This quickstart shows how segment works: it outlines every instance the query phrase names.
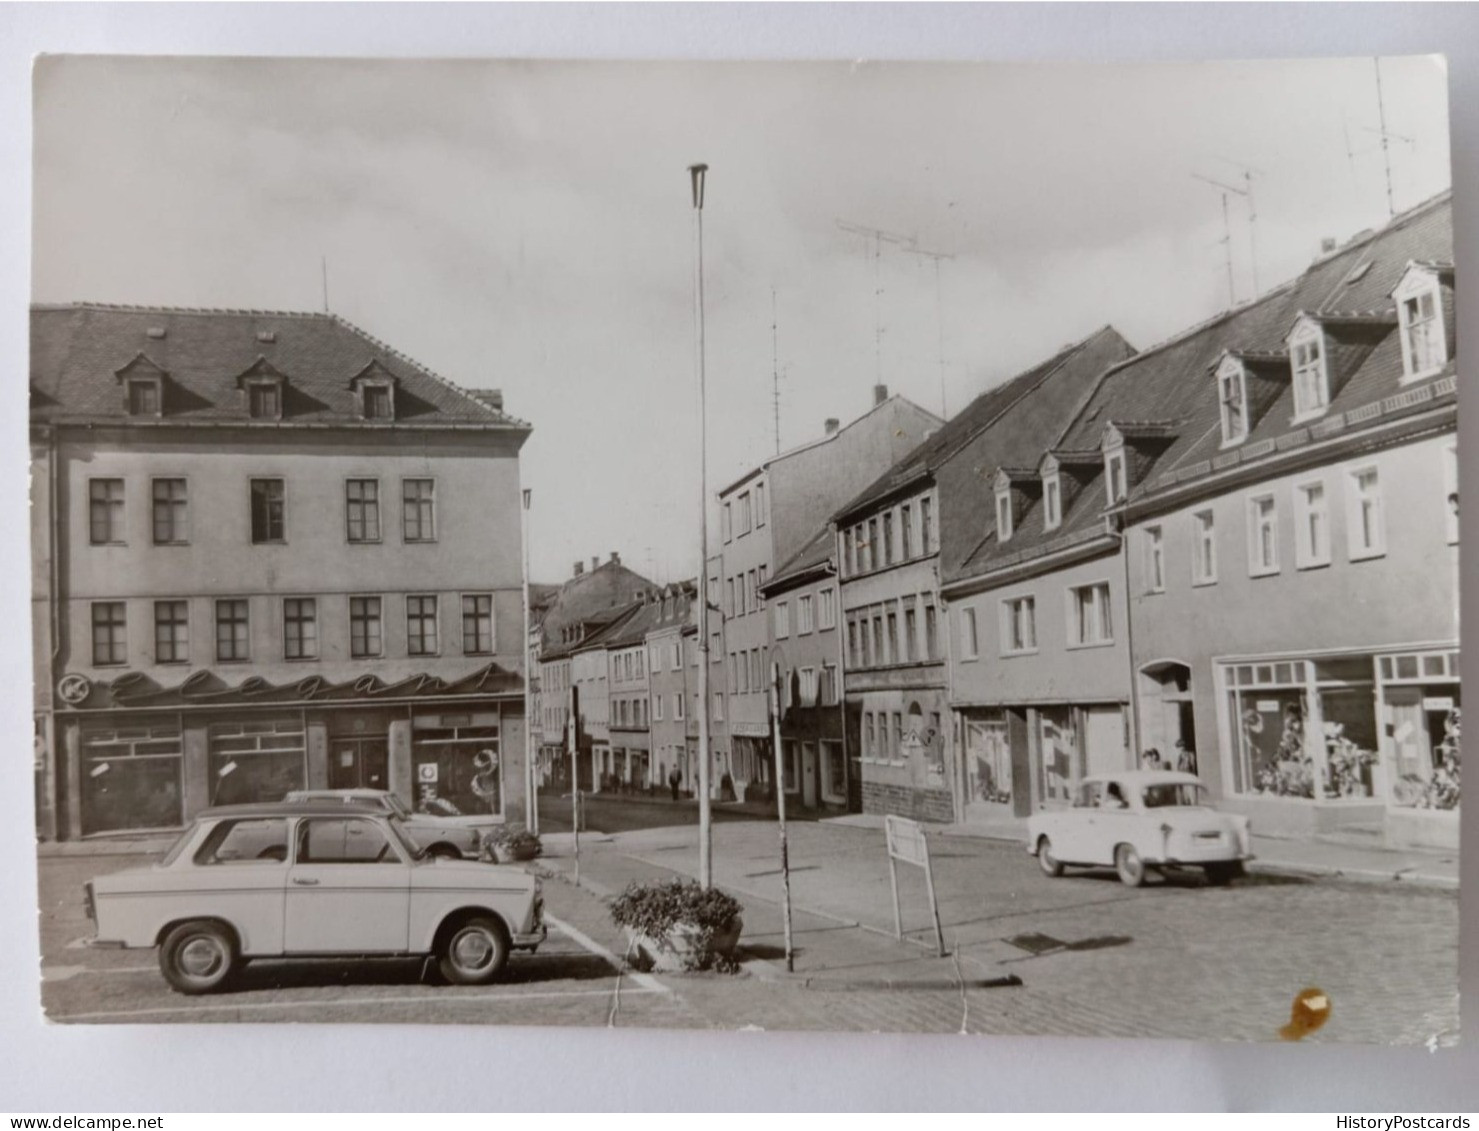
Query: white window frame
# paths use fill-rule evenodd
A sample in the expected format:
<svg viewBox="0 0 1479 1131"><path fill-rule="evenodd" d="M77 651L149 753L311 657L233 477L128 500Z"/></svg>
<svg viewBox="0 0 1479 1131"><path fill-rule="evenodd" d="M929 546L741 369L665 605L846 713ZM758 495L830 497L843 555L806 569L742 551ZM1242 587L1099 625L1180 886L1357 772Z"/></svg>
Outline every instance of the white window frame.
<svg viewBox="0 0 1479 1131"><path fill-rule="evenodd" d="M1108 505L1113 506L1125 500L1128 494L1127 465L1123 448L1118 448L1105 454L1105 486ZM1116 491L1116 480L1120 486Z"/></svg>
<svg viewBox="0 0 1479 1131"><path fill-rule="evenodd" d="M998 542L1006 542L1011 538L1013 530L1013 518L1010 493L1010 489L997 491L995 496Z"/></svg>
<svg viewBox="0 0 1479 1131"><path fill-rule="evenodd" d="M835 629L837 624L836 605L836 590L830 586L820 589L817 593L817 623L819 632Z"/></svg>
<svg viewBox="0 0 1479 1131"><path fill-rule="evenodd" d="M796 634L799 636L813 633L815 623L814 619L813 598L809 595L804 595L797 598L797 617Z"/></svg>
<svg viewBox="0 0 1479 1131"><path fill-rule="evenodd" d="M1166 589L1164 527L1159 524L1144 527L1145 539L1146 592L1152 594L1164 593Z"/></svg>
<svg viewBox="0 0 1479 1131"><path fill-rule="evenodd" d="M754 511L755 527L765 526L766 520L765 493L765 483L757 483L753 490L754 496Z"/></svg>
<svg viewBox="0 0 1479 1131"><path fill-rule="evenodd" d="M1192 556L1192 586L1216 585L1217 579L1216 515L1214 510L1208 508L1192 513L1194 541L1194 552ZM1203 571L1204 547L1206 551L1205 558L1208 569Z"/></svg>
<svg viewBox="0 0 1479 1131"><path fill-rule="evenodd" d="M789 601L777 601L773 605L775 623L774 632L776 639L788 638L790 634L789 615Z"/></svg>
<svg viewBox="0 0 1479 1131"><path fill-rule="evenodd" d="M962 644L962 659L969 661L979 659L979 634L976 607L967 605L961 608L960 624Z"/></svg>
<svg viewBox="0 0 1479 1131"><path fill-rule="evenodd" d="M798 667L798 706L805 707L812 707L819 705L819 687L816 668L812 666Z"/></svg>
<svg viewBox="0 0 1479 1131"><path fill-rule="evenodd" d="M1044 530L1049 531L1054 530L1061 524L1062 518L1061 495L1061 479L1056 471L1044 477Z"/></svg>
<svg viewBox="0 0 1479 1131"><path fill-rule="evenodd" d="M1005 598L1000 602L1001 656L1016 656L1036 653L1038 649L1035 602L1035 594L1020 594L1014 597ZM1020 623L1020 611L1023 605L1031 609L1030 622L1031 627L1030 640L1027 633L1023 633L1019 644L1017 629Z"/></svg>
<svg viewBox="0 0 1479 1131"><path fill-rule="evenodd" d="M664 721L664 709L663 698L661 694L654 694L652 698L653 721Z"/></svg>
<svg viewBox="0 0 1479 1131"><path fill-rule="evenodd" d="M1066 591L1067 635L1067 648L1074 649L1112 646L1115 642L1112 603L1112 588L1107 578L1070 587ZM1078 630L1081 612L1085 599L1084 594L1088 594L1093 632L1091 636L1081 636Z"/></svg>
<svg viewBox="0 0 1479 1131"><path fill-rule="evenodd" d="M1295 482L1292 488L1295 519L1295 569L1302 570L1327 567L1331 564L1331 536L1329 498L1329 489L1323 478ZM1323 545L1318 547L1311 544L1309 536L1311 528L1310 519L1316 516L1320 519ZM1311 491L1317 488L1320 494L1318 507L1311 505Z"/></svg>
<svg viewBox="0 0 1479 1131"><path fill-rule="evenodd" d="M1291 334L1289 340L1289 360L1294 402L1293 423L1322 417L1328 410L1331 395L1328 365L1328 347L1323 330L1316 322L1305 320ZM1301 383L1302 376L1312 376L1318 403L1312 405L1305 403L1304 389ZM1301 364L1300 351L1314 345L1320 353L1316 362L1306 360Z"/></svg>
<svg viewBox="0 0 1479 1131"><path fill-rule="evenodd" d="M1441 372L1448 362L1447 335L1440 280L1435 273L1414 265L1409 268L1393 294L1398 314L1400 339L1404 373L1401 383L1407 384L1422 380ZM1438 356L1437 362L1422 369L1416 369L1412 348L1411 333L1413 324L1408 303L1419 303L1423 297L1430 297L1434 308L1431 320Z"/></svg>
<svg viewBox="0 0 1479 1131"><path fill-rule="evenodd" d="M727 543L733 540L732 509L732 503L727 501L723 503L721 511L721 532L723 542Z"/></svg>
<svg viewBox="0 0 1479 1131"><path fill-rule="evenodd" d="M1250 429L1247 394L1247 379L1246 368L1240 361L1228 357L1218 369L1216 374L1222 439L1221 446L1225 448L1240 444L1246 440ZM1237 416L1233 415L1229 389L1236 382L1237 404ZM1235 418L1240 428L1235 434L1232 427Z"/></svg>
<svg viewBox="0 0 1479 1131"><path fill-rule="evenodd" d="M1367 560L1384 556L1386 552L1384 503L1379 467L1373 463L1346 469L1347 522L1348 550L1350 561ZM1360 536L1365 526L1362 505L1367 497L1360 489L1360 480L1368 474L1375 476L1374 509L1374 538L1369 544Z"/></svg>
<svg viewBox="0 0 1479 1131"><path fill-rule="evenodd" d="M1249 577L1271 576L1280 573L1278 539L1278 509L1276 496L1271 491L1249 497L1247 507L1248 555ZM1270 561L1264 562L1262 552L1265 547L1265 534ZM1266 513L1263 508L1266 504L1268 509Z"/></svg>

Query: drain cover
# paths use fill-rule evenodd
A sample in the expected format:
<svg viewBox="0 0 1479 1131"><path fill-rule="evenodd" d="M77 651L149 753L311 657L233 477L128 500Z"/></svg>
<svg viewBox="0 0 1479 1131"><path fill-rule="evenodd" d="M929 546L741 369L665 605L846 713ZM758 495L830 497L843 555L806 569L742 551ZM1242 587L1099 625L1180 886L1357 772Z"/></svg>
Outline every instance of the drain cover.
<svg viewBox="0 0 1479 1131"><path fill-rule="evenodd" d="M1068 945L1064 941L1043 933L1035 932L1011 937L1005 940L1009 944L1032 954L1040 954L1050 950L1061 948Z"/></svg>

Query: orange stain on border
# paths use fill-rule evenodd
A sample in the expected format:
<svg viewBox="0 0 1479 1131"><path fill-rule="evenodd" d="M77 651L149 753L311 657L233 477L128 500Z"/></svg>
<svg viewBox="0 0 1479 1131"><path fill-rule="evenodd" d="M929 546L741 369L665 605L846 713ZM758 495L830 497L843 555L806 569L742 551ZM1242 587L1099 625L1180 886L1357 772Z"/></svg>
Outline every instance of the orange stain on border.
<svg viewBox="0 0 1479 1131"><path fill-rule="evenodd" d="M1291 1010L1290 1022L1279 1030L1279 1036L1285 1041L1298 1041L1322 1027L1329 1018L1332 1006L1329 995L1317 988L1311 987L1303 990L1295 997Z"/></svg>

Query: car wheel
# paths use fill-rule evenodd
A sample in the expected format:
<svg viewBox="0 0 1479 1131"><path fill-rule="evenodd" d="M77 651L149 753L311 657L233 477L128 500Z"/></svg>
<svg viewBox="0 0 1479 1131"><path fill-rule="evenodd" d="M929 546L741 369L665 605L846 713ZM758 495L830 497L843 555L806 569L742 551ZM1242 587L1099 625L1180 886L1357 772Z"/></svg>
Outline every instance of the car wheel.
<svg viewBox="0 0 1479 1131"><path fill-rule="evenodd" d="M1145 864L1134 847L1129 844L1121 844L1115 848L1115 865L1119 878L1126 886L1134 888L1143 885L1146 873Z"/></svg>
<svg viewBox="0 0 1479 1131"><path fill-rule="evenodd" d="M456 985L483 985L495 979L507 963L510 951L510 941L501 923L489 917L477 916L462 921L446 932L438 953L439 970L447 982Z"/></svg>
<svg viewBox="0 0 1479 1131"><path fill-rule="evenodd" d="M160 964L163 975L173 988L185 994L199 994L213 992L224 987L238 964L237 944L234 935L220 923L204 920L185 923L173 928L165 938L160 948Z"/></svg>
<svg viewBox="0 0 1479 1131"><path fill-rule="evenodd" d="M436 844L427 850L427 857L435 859L459 859L461 855L456 849L451 846L444 844Z"/></svg>
<svg viewBox="0 0 1479 1131"><path fill-rule="evenodd" d="M1064 869L1063 864L1052 855L1050 839L1043 836L1038 842L1037 851L1038 862L1041 869L1047 876L1056 878L1062 876Z"/></svg>

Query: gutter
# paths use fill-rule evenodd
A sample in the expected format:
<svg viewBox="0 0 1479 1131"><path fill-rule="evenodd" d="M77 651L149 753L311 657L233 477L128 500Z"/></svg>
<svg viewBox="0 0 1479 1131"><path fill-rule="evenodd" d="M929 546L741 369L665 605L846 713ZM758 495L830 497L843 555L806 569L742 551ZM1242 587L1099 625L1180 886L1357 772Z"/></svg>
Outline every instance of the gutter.
<svg viewBox="0 0 1479 1131"><path fill-rule="evenodd" d="M951 582L941 586L941 597L951 600L976 594L1031 577L1104 553L1116 551L1122 547L1122 534L1098 534L1092 537L1058 551L1008 567Z"/></svg>

